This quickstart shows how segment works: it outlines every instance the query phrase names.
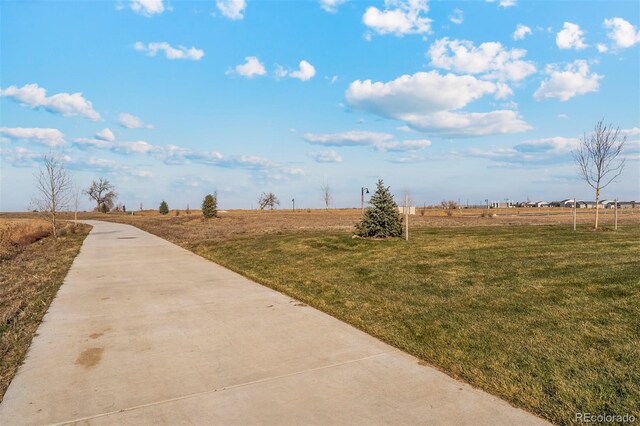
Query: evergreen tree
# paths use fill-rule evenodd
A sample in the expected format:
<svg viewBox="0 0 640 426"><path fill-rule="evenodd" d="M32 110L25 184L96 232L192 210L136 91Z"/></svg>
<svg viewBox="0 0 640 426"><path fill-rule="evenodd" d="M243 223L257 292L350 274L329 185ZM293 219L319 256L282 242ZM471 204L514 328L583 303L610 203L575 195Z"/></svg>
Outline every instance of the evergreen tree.
<svg viewBox="0 0 640 426"><path fill-rule="evenodd" d="M377 183L377 188L370 201L373 207L367 208L361 221L356 226L356 232L358 236L373 238L400 237L402 234L402 219L397 206L388 187L385 187L383 181L379 180Z"/></svg>
<svg viewBox="0 0 640 426"><path fill-rule="evenodd" d="M169 208L167 203L163 200L160 205L159 208L159 213L163 215L165 215L169 213Z"/></svg>
<svg viewBox="0 0 640 426"><path fill-rule="evenodd" d="M217 217L217 193L213 193L215 194L210 194L206 195L203 201L202 206L202 213L205 218Z"/></svg>

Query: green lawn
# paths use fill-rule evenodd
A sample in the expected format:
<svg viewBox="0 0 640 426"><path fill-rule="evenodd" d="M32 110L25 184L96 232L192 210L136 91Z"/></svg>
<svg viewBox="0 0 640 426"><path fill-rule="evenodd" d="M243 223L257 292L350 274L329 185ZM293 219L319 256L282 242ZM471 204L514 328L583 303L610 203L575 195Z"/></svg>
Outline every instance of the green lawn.
<svg viewBox="0 0 640 426"><path fill-rule="evenodd" d="M448 373L560 425L572 422L576 412L640 415L640 226L634 225L617 231L594 232L584 228L575 233L563 226L510 226L424 229L413 231L411 240L372 241L352 238L347 233L284 233L220 242L202 242L194 251L244 275L320 309L426 361Z"/></svg>

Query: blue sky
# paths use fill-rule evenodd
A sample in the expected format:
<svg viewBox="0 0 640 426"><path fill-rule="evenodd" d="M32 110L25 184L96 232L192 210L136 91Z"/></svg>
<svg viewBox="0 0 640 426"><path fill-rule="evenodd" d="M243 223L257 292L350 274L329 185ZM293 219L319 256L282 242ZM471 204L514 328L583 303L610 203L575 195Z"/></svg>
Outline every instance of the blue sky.
<svg viewBox="0 0 640 426"><path fill-rule="evenodd" d="M407 187L417 205L437 203L444 198L479 203L486 199L531 199L594 198L591 189L579 179L571 154L583 132L588 132L600 118L619 126L627 137L625 173L602 193L605 198L640 199L640 4L635 1L403 1L257 1L229 0L185 1L139 0L135 1L1 1L0 6L1 65L0 84L0 211L24 210L34 194L34 175L42 155L54 149L65 161L80 189L102 175L116 184L122 202L130 208L156 208L164 198L172 208L198 207L204 195L217 189L221 208L251 208L262 191L273 191L287 208L294 197L299 207L322 207L320 185L329 183L336 207L358 206L361 186L371 187L382 177L398 197ZM93 207L84 199L82 208Z"/></svg>

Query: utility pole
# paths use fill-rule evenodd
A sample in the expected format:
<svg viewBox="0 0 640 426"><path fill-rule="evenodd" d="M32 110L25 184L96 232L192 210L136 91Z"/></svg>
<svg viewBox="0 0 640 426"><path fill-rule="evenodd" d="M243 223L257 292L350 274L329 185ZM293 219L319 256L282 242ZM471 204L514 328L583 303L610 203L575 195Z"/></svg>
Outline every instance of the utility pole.
<svg viewBox="0 0 640 426"><path fill-rule="evenodd" d="M294 213L295 211L295 200L293 197L292 202L292 209Z"/></svg>
<svg viewBox="0 0 640 426"><path fill-rule="evenodd" d="M409 239L409 195L405 193L405 203L404 201L405 206L404 210L405 216L405 238L407 242Z"/></svg>

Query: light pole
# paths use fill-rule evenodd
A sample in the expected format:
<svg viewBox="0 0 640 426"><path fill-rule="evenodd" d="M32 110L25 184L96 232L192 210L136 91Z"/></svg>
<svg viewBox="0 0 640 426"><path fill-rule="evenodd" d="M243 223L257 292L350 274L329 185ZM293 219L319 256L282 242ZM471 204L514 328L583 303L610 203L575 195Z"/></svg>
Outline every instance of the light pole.
<svg viewBox="0 0 640 426"><path fill-rule="evenodd" d="M362 187L361 188L361 206L362 214L364 214L364 195L366 191L366 194L369 194L369 192L368 188Z"/></svg>

